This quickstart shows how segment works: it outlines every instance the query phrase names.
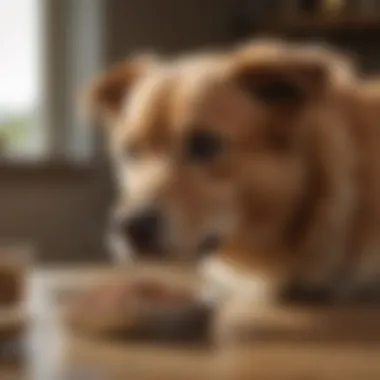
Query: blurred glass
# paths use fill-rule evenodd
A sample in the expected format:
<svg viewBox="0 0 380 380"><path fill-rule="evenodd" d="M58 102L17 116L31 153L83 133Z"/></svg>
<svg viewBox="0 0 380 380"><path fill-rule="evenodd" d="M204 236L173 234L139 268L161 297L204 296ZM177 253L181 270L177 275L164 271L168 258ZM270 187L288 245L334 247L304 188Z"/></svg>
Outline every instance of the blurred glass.
<svg viewBox="0 0 380 380"><path fill-rule="evenodd" d="M40 82L38 72L40 57L40 33L39 29L41 12L40 8L43 3L39 0L1 0L0 5L0 71L1 75L0 98L0 156L9 157L31 155L35 155L41 147L41 125L36 118L39 101Z"/></svg>

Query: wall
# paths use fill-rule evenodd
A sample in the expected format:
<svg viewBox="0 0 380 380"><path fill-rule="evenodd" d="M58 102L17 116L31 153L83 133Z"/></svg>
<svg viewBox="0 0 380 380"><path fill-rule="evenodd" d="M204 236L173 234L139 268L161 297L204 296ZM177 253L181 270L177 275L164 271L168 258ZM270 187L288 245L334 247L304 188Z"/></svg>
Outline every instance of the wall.
<svg viewBox="0 0 380 380"><path fill-rule="evenodd" d="M156 52L167 53L180 52L198 48L225 44L231 39L233 22L236 7L239 1L229 0L118 0L109 0L109 7L106 15L107 23L110 27L108 35L108 56L110 60L121 59L131 52L151 49Z"/></svg>
<svg viewBox="0 0 380 380"><path fill-rule="evenodd" d="M24 168L0 167L0 242L23 240L34 244L38 251L38 257L43 261L66 261L103 260L107 258L103 243L105 217L112 194L107 167L101 159L84 169L62 168L30 169ZM232 0L106 0L104 4L106 62L114 61L122 58L133 51L149 48L163 52L175 52L200 47L223 44L230 40L233 10L236 3Z"/></svg>
<svg viewBox="0 0 380 380"><path fill-rule="evenodd" d="M47 168L2 168L0 170L0 244L18 242L31 243L36 249L39 260L45 261L68 260L105 259L103 239L106 205L109 192L108 185L104 178L104 173L94 168L51 167Z"/></svg>

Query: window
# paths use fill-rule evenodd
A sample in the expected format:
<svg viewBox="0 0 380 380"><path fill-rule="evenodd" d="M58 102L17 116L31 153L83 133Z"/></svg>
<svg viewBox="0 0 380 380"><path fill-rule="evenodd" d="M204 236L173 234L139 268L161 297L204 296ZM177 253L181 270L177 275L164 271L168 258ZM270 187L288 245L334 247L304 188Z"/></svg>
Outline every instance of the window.
<svg viewBox="0 0 380 380"><path fill-rule="evenodd" d="M0 161L5 158L15 160L30 160L51 158L68 159L88 158L91 149L89 135L80 128L75 110L78 90L99 68L101 61L101 13L100 6L104 0L0 0Z"/></svg>
<svg viewBox="0 0 380 380"><path fill-rule="evenodd" d="M13 0L0 2L0 74L1 78L0 93L0 156L27 156L36 155L41 149L43 132L42 124L38 122L38 111L40 103L40 89L38 72L40 55L39 35L40 13L40 0Z"/></svg>

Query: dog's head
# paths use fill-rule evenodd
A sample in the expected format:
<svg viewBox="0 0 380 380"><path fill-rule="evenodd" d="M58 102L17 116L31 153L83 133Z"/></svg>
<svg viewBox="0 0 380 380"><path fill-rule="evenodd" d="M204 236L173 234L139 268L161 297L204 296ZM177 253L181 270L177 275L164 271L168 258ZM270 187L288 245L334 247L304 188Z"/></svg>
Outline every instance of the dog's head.
<svg viewBox="0 0 380 380"><path fill-rule="evenodd" d="M207 241L214 239L225 241L249 228L248 236L260 244L271 241L281 234L306 190L308 173L305 161L305 141L310 124L317 123L314 111L323 105L331 87L332 58L315 50L301 49L284 44L256 43L227 52L187 57L169 61L148 58L129 61L112 69L96 80L90 91L90 103L106 123L119 189L119 198L115 207L112 231L136 252L175 252L188 258ZM342 78L345 72L340 65Z"/></svg>

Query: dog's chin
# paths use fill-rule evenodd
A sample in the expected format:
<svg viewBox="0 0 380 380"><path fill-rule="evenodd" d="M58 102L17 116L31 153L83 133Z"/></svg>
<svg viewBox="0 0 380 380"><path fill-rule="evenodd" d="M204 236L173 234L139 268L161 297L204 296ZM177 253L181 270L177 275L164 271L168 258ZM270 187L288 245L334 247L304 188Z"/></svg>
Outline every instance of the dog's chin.
<svg viewBox="0 0 380 380"><path fill-rule="evenodd" d="M222 242L221 238L215 234L211 234L200 240L195 242L189 246L189 244L183 244L179 243L168 246L152 247L147 246L145 249L136 250L130 242L122 236L116 233L110 233L107 237L107 246L114 264L132 265L138 262L147 261L159 261L169 263L182 263L197 264L215 252Z"/></svg>
<svg viewBox="0 0 380 380"><path fill-rule="evenodd" d="M187 262L194 259L194 249L191 253L188 248L181 245L168 245L150 246L147 244L145 248L135 249L133 246L128 240L116 233L112 233L108 235L107 241L109 250L113 261L117 264L129 265L141 262L163 262L167 263L178 262Z"/></svg>

